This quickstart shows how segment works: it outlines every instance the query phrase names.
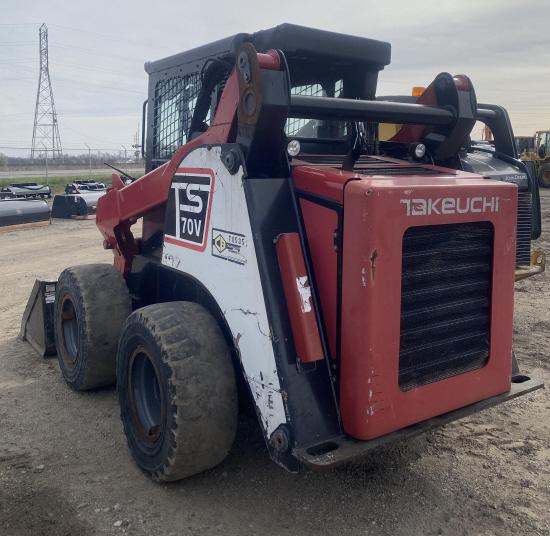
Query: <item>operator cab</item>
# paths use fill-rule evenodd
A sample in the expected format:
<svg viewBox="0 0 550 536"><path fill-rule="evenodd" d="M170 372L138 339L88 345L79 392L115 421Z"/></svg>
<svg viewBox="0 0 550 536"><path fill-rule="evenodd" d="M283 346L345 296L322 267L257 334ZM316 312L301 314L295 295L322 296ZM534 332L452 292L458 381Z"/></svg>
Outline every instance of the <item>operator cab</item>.
<svg viewBox="0 0 550 536"><path fill-rule="evenodd" d="M275 49L283 52L290 76L291 94L298 95L337 97L370 100L375 98L378 74L391 60L391 47L389 43L376 40L345 35L288 24L251 34L240 34L179 54L158 61L145 63L145 69L149 76L149 91L143 124L147 126L145 147L146 173L169 160L176 149L206 129L215 113L227 79L234 65L234 53L244 41L250 41L260 53ZM336 121L310 120L289 117L286 127L287 136L307 140L303 146L308 152L333 152L345 154L352 133L346 123Z"/></svg>

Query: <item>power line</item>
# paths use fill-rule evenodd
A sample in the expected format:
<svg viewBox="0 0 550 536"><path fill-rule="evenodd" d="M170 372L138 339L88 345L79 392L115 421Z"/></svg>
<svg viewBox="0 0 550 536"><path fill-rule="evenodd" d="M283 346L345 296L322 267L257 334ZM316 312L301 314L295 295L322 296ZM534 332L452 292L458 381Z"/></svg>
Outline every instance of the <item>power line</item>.
<svg viewBox="0 0 550 536"><path fill-rule="evenodd" d="M73 63L61 62L56 61L56 66L60 65L73 68L87 71L90 70L107 73L108 74L115 74L113 75L129 78L125 74L120 72L120 70L109 69L105 69L101 67L97 67L92 65L85 65Z"/></svg>
<svg viewBox="0 0 550 536"><path fill-rule="evenodd" d="M56 83L59 81L91 88L105 89L115 91L137 94L138 95L144 95L144 92L121 87L117 87L83 81L76 80L57 76L56 79Z"/></svg>
<svg viewBox="0 0 550 536"><path fill-rule="evenodd" d="M86 71L95 71L113 75L119 77L123 77L127 79L131 77L130 70L124 73L119 70L111 69L107 69L88 64L84 65L70 62L62 62L56 61L54 66L70 67L68 68ZM31 60L21 60L4 62L0 61L0 65L12 65L20 69L32 70L26 66L32 64L36 61L33 59Z"/></svg>
<svg viewBox="0 0 550 536"><path fill-rule="evenodd" d="M76 111L68 112L58 111L58 117L67 118L85 118L89 117L100 118L112 118L135 117L139 117L140 112L138 108L130 110L118 110L113 113L103 113L100 109L99 111L85 112ZM34 117L34 113L24 112L18 112L20 113L0 114L0 119L3 121L17 121L21 117L25 117L29 118Z"/></svg>
<svg viewBox="0 0 550 536"><path fill-rule="evenodd" d="M143 43L142 41L132 40L126 38L118 37L111 35L104 34L93 31L80 28L66 26L55 24L51 24L50 26L75 32L80 34L85 33L103 38L104 39L109 39L109 41L116 41L133 44L147 49L151 51L151 45L147 43ZM168 52L163 49L163 52L170 53ZM159 52L162 49L158 48Z"/></svg>
<svg viewBox="0 0 550 536"><path fill-rule="evenodd" d="M132 61L136 62L141 60L138 60L134 57L115 55L108 53L102 53L97 51L97 49L91 49L86 47L82 47L73 45L65 45L61 43L55 42L51 42L54 47L58 47L71 50L78 50L90 55L97 56L103 56L103 57L120 59L126 61Z"/></svg>
<svg viewBox="0 0 550 536"><path fill-rule="evenodd" d="M128 93L143 96L145 92L121 86L115 86L87 81L86 80L69 78L60 76L55 77L56 84L71 84L85 87L91 90L95 88L98 89L112 91L120 93ZM0 76L0 81L22 81L35 80L35 77L27 77L23 76L17 77L10 77L4 78ZM33 70L29 68L23 68L26 71L32 74Z"/></svg>
<svg viewBox="0 0 550 536"><path fill-rule="evenodd" d="M122 73L120 69L107 69L93 65L87 64L81 64L61 61L55 61L55 66L62 66L87 71L96 71L127 78L131 75L129 70L128 74ZM30 65L34 63L36 59L32 58L32 59L9 61L0 61L0 65L15 65L19 68L30 69L24 65Z"/></svg>
<svg viewBox="0 0 550 536"><path fill-rule="evenodd" d="M37 42L28 42L24 41L26 42L0 42L0 46L35 46L39 43Z"/></svg>
<svg viewBox="0 0 550 536"><path fill-rule="evenodd" d="M121 152L120 143L118 147L111 147L107 148L103 147L91 147L91 151L106 151ZM17 146L1 145L0 149L21 150L29 151L32 149L29 147ZM87 152L89 148L79 147L65 147L63 151L80 151Z"/></svg>
<svg viewBox="0 0 550 536"><path fill-rule="evenodd" d="M29 59L19 60L13 61L9 61L3 62L5 61L0 61L0 65L6 65L4 64L10 65L15 64L26 63L30 63L35 61L34 57Z"/></svg>
<svg viewBox="0 0 550 536"><path fill-rule="evenodd" d="M67 128L72 131L82 136L87 139L94 139L97 141L108 141L108 143L115 143L108 140L102 139L104 140L99 140L99 138L95 138L94 136L90 136L89 134L84 134L73 128L68 126L65 123L64 128Z"/></svg>

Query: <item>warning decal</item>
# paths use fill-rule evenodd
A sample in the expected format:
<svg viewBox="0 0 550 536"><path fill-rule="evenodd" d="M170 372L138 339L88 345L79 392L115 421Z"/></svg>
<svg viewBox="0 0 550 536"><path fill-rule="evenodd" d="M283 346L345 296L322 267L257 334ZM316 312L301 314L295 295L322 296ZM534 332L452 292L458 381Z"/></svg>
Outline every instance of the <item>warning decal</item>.
<svg viewBox="0 0 550 536"><path fill-rule="evenodd" d="M246 252L247 246L247 240L245 235L220 229L212 228L212 255L219 258L243 265L247 263L247 256Z"/></svg>
<svg viewBox="0 0 550 536"><path fill-rule="evenodd" d="M177 173L173 178L171 186L167 208L165 241L196 250L203 251L206 247L214 181L213 173L208 170L193 170L193 173ZM210 173L199 173L199 171L206 171Z"/></svg>

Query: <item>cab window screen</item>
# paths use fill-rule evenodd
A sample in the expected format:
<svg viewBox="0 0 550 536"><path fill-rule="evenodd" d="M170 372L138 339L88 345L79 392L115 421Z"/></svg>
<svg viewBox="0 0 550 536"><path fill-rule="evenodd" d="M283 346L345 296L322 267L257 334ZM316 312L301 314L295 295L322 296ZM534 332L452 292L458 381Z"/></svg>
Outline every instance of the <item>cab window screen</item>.
<svg viewBox="0 0 550 536"><path fill-rule="evenodd" d="M155 88L154 115L153 158L158 159L169 159L174 152L182 145L186 143L193 114L200 88L200 73L193 73L185 76L177 76L167 79L158 81Z"/></svg>
<svg viewBox="0 0 550 536"><path fill-rule="evenodd" d="M331 121L312 119L295 118L289 117L285 127L285 131L288 137L311 138L333 138L337 139L346 137L347 133L347 123L339 121ZM334 83L324 87L319 83L296 86L291 88L291 94L318 97L337 97L341 96L343 89L343 83L341 79Z"/></svg>

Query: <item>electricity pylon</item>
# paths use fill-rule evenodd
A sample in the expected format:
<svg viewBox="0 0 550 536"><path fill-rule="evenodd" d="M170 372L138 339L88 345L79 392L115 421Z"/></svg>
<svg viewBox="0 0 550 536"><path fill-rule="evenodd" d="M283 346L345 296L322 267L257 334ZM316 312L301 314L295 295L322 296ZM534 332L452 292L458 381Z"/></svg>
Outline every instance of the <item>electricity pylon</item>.
<svg viewBox="0 0 550 536"><path fill-rule="evenodd" d="M47 159L49 152L52 159L62 156L62 150L58 125L57 116L54 103L53 92L50 79L48 56L48 29L44 22L39 29L40 70L36 102L32 144L31 158L33 158L45 150Z"/></svg>

